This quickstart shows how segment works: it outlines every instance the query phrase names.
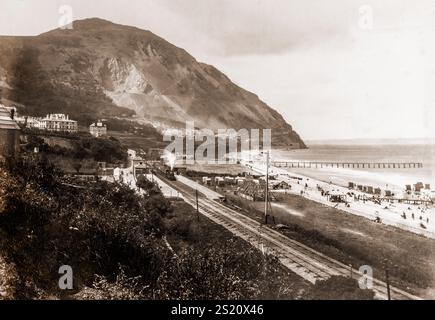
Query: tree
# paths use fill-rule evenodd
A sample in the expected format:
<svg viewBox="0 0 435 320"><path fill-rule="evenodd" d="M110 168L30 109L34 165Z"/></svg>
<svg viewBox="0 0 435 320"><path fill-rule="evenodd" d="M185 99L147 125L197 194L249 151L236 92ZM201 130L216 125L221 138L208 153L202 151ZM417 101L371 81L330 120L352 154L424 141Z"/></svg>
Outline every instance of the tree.
<svg viewBox="0 0 435 320"><path fill-rule="evenodd" d="M137 177L137 181L136 183L137 187L146 191L152 188L153 187L153 183L147 179L144 175L140 175Z"/></svg>
<svg viewBox="0 0 435 320"><path fill-rule="evenodd" d="M136 185L146 193L147 195L152 197L153 196L161 195L161 191L158 185L154 182L150 181L143 175L139 175L137 179Z"/></svg>
<svg viewBox="0 0 435 320"><path fill-rule="evenodd" d="M150 297L146 294L148 287L144 287L141 283L141 277L127 277L122 267L120 267L119 272L114 280L112 281L106 277L97 275L91 288L86 288L73 297L80 300L142 300Z"/></svg>

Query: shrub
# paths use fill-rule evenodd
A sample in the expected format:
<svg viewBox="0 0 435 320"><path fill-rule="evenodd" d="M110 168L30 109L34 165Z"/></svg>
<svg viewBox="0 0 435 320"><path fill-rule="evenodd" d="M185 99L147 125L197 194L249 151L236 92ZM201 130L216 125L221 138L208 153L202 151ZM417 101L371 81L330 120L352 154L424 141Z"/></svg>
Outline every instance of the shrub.
<svg viewBox="0 0 435 320"><path fill-rule="evenodd" d="M308 298L314 300L374 300L374 292L371 290L364 290L359 288L357 280L346 277L340 276L333 276L326 280L322 281L318 281L312 289L308 294Z"/></svg>

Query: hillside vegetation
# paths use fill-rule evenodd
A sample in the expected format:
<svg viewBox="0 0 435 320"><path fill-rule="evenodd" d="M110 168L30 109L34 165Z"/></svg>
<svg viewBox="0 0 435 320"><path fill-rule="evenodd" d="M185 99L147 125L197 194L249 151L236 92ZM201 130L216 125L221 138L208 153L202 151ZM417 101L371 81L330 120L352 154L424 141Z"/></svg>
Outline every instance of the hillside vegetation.
<svg viewBox="0 0 435 320"><path fill-rule="evenodd" d="M157 191L143 198L123 185L98 181L94 182L65 181L59 173L42 154L7 165L0 170L0 255L12 271L7 298L30 299L72 298L81 299L212 299L301 298L301 289L310 287L296 276L284 271L276 260L260 253L203 218L198 221L191 207L179 202L171 203ZM74 291L60 290L58 286L59 275L58 270L61 265L70 265L74 271Z"/></svg>
<svg viewBox="0 0 435 320"><path fill-rule="evenodd" d="M241 88L213 66L199 62L184 50L173 45L149 31L116 24L99 19L74 21L74 28L70 30L57 29L34 37L0 37L0 79L3 79L0 96L26 106L21 111L30 115L44 115L48 113L66 113L86 125L96 118L131 117L135 115L142 119L172 127L185 127L185 121L195 121L197 128L222 129L228 128L241 129L272 129L274 145L287 146L293 143L303 148L305 144L299 136L277 111L271 108L256 95Z"/></svg>

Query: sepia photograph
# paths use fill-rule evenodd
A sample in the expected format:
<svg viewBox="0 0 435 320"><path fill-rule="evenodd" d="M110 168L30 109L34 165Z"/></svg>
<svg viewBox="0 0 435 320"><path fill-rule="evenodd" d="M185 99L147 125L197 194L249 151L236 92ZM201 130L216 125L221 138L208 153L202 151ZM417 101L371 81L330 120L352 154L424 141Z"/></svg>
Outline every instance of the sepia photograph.
<svg viewBox="0 0 435 320"><path fill-rule="evenodd" d="M267 303L278 302L283 309L295 302L339 301L435 300L435 3L431 0L333 0L329 1L271 0L0 0L0 301L133 301L165 304L154 310L164 318L263 317L274 308Z"/></svg>

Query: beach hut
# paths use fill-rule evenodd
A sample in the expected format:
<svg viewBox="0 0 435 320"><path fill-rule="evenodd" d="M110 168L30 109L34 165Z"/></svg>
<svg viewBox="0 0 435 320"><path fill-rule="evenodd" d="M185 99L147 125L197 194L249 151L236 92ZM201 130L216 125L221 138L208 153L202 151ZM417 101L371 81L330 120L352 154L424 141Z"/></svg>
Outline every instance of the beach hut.
<svg viewBox="0 0 435 320"><path fill-rule="evenodd" d="M225 185L225 181L224 178L220 177L215 177L215 185L218 186L223 186Z"/></svg>
<svg viewBox="0 0 435 320"><path fill-rule="evenodd" d="M415 192L419 192L424 188L424 184L421 182L419 182L415 184L414 187Z"/></svg>
<svg viewBox="0 0 435 320"><path fill-rule="evenodd" d="M351 182L349 182L348 185L349 189L354 189L355 187L355 183Z"/></svg>

